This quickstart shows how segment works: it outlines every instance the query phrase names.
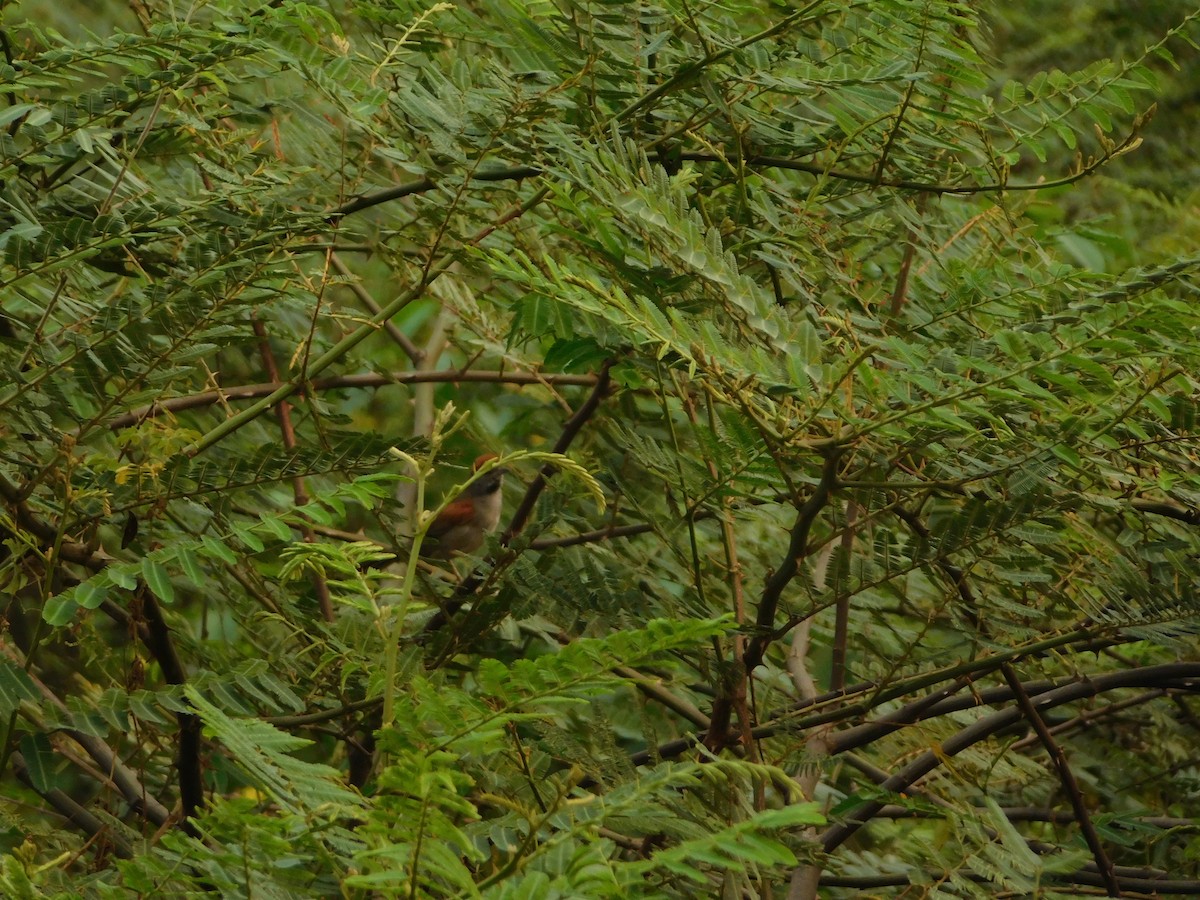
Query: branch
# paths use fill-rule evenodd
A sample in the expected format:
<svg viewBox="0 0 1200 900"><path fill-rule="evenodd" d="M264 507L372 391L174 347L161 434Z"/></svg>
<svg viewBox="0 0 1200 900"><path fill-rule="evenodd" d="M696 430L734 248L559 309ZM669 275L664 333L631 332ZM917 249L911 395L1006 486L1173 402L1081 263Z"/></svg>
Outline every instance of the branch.
<svg viewBox="0 0 1200 900"><path fill-rule="evenodd" d="M110 558L104 553L95 551L87 545L71 541L59 541L58 529L34 513L23 498L22 492L8 481L4 476L0 475L0 498L7 500L15 522L23 529L38 538L44 547L56 546L59 557L73 563L83 566L92 571L99 571L107 565ZM0 528L0 540L9 537L5 529Z"/></svg>
<svg viewBox="0 0 1200 900"><path fill-rule="evenodd" d="M808 538L812 524L825 506L835 486L839 453L837 448L831 448L825 460L821 477L812 494L799 509L792 529L787 555L777 570L768 577L758 608L755 625L756 633L747 646L742 659L741 673L748 676L762 662L769 644L780 635L775 628L775 618L779 602L785 589L798 572L800 562L807 554ZM703 742L710 752L717 753L727 742L726 734L732 711L733 698L731 688L737 684L737 679L726 679L726 684L713 703L710 726ZM791 622L789 628L798 623Z"/></svg>
<svg viewBox="0 0 1200 900"><path fill-rule="evenodd" d="M945 878L947 873L939 871L920 876L915 881L909 873L903 873L863 876L822 876L820 883L822 887L867 890L875 888L933 883ZM1147 893L1152 896L1170 895L1200 896L1200 880L1191 880L1163 878L1141 878L1129 876L1118 878L1119 886L1126 891ZM1103 886L1100 875L1085 871L1078 871L1067 874L1044 874L1043 880L1045 884L1068 885ZM960 872L958 876L979 883L988 882L988 877L972 872Z"/></svg>
<svg viewBox="0 0 1200 900"><path fill-rule="evenodd" d="M78 828L91 837L102 837L111 843L114 853L121 858L132 858L133 854L130 846L124 838L114 833L108 825L61 790L56 788L41 790L34 783L22 754L18 752L13 752L10 759L14 773L19 780L49 803L62 815Z"/></svg>
<svg viewBox="0 0 1200 900"><path fill-rule="evenodd" d="M654 531L654 525L650 523L638 523L626 525L609 527L559 538L540 538L530 542L529 549L536 550L543 550L599 542L615 538L634 536Z"/></svg>
<svg viewBox="0 0 1200 900"><path fill-rule="evenodd" d="M1049 729L1052 735L1057 735L1066 731L1087 727L1093 722L1115 714L1126 709L1140 705L1163 696L1166 692L1160 689L1154 689L1125 700L1115 702L1094 710L1086 710L1075 717L1055 725ZM1016 741L1010 748L1018 752L1025 750L1038 742L1036 736Z"/></svg>
<svg viewBox="0 0 1200 900"><path fill-rule="evenodd" d="M343 337L314 359L310 360L303 376L284 383L277 389L248 408L224 420L184 448L183 453L187 458L193 458L219 442L279 402L288 398L302 389L309 375L319 375L334 364L342 360L355 348L375 332L380 325L423 296L429 285L455 265L461 254L449 253L438 262L427 267L413 285L403 291L376 315ZM495 222L484 227L463 241L462 247L475 246L501 226L517 219L544 201L550 192L546 187L499 216Z"/></svg>
<svg viewBox="0 0 1200 900"><path fill-rule="evenodd" d="M358 197L336 208L329 213L329 219L338 218L354 214L363 210L409 196L424 193L434 189L438 185L428 175L416 180ZM521 180L542 175L542 170L534 166L522 165L491 170L477 171L471 174L471 181L492 182L512 180Z"/></svg>
<svg viewBox="0 0 1200 900"><path fill-rule="evenodd" d="M1078 823L1098 869L1103 877L1109 896L1118 897L1122 895L1113 872L1113 865L1106 852L1092 821L1072 770L1061 747L1054 739L1011 664L1007 663L1001 669L1004 679L1013 692L1019 708L1032 727L1051 758L1070 801Z"/></svg>
<svg viewBox="0 0 1200 900"><path fill-rule="evenodd" d="M1200 662L1166 664L1094 676L1042 693L1038 699L1038 707L1044 710L1120 688L1137 687L1173 687L1192 692L1200 692ZM1013 707L983 718L942 742L934 749L924 753L880 785L887 792L902 793L947 760L1019 722L1024 714L1020 709ZM824 852L830 853L843 843L886 805L880 800L872 800L862 804L847 814L846 820L827 829L820 838Z"/></svg>
<svg viewBox="0 0 1200 900"><path fill-rule="evenodd" d="M839 596L835 609L835 623L831 657L830 689L835 691L844 689L845 685L849 630L850 594ZM844 556L848 563L853 548L855 537L855 522L859 507L855 500L848 500L846 507L846 525L841 537L840 545ZM831 550L835 545L829 544Z"/></svg>
<svg viewBox="0 0 1200 900"><path fill-rule="evenodd" d="M381 387L396 384L475 382L517 385L571 385L590 386L595 384L596 375L551 374L492 371L464 371L453 369L335 376L311 380L304 385L305 390L326 390ZM168 412L175 412L212 405L219 402L249 400L265 397L284 387L286 382L265 383L235 386L162 400L127 412L109 421L106 426L113 430L137 425Z"/></svg>
<svg viewBox="0 0 1200 900"><path fill-rule="evenodd" d="M703 729L709 727L709 719L704 713L692 704L667 690L658 679L651 678L629 667L621 666L614 669L616 673L629 680L646 696L671 710L697 727Z"/></svg>
<svg viewBox="0 0 1200 900"><path fill-rule="evenodd" d="M1200 510L1189 508L1170 502L1156 501L1140 499L1134 499L1130 502L1134 509L1146 513L1163 516L1192 525L1200 525Z"/></svg>
<svg viewBox="0 0 1200 900"><path fill-rule="evenodd" d="M264 323L256 316L252 316L252 328L258 340L260 353L267 375L274 381L280 381L279 370ZM335 619L330 591L324 573L318 568L313 571L313 584L323 619L331 624ZM292 405L287 400L279 403L275 410L280 426L283 445L290 453L296 450L297 442L291 416ZM297 475L292 480L294 501L297 508L305 507L310 500L304 477ZM311 525L306 518L300 530L304 541L311 544L315 542L315 534Z"/></svg>
<svg viewBox="0 0 1200 900"><path fill-rule="evenodd" d="M401 348L410 359L415 366L419 364L425 359L425 353L413 343L411 339L394 324L389 318L383 322L384 330ZM346 282L346 284L372 316L378 316L383 309L357 279ZM330 263L343 278L354 279L354 275L335 252L330 252Z"/></svg>
<svg viewBox="0 0 1200 900"><path fill-rule="evenodd" d="M130 768L124 764L112 747L96 736L71 728L62 728L61 732L78 744L92 760L103 777L116 787L131 807L157 826L166 825L171 814L145 787ZM69 715L68 707L34 672L26 670L27 675L48 703ZM0 652L22 668L26 668L25 661L17 649L0 640ZM23 715L33 723L35 727L44 732L49 730L42 719L23 710Z"/></svg>
<svg viewBox="0 0 1200 900"><path fill-rule="evenodd" d="M757 612L756 623L757 633L748 645L745 656L745 668L748 673L761 664L768 646L777 636L775 632L775 619L779 601L784 590L797 573L800 561L807 555L808 537L813 524L835 488L839 455L838 449L830 450L825 460L821 477L813 493L799 509L792 529L787 555L778 568L767 581Z"/></svg>
<svg viewBox="0 0 1200 900"><path fill-rule="evenodd" d="M941 195L966 195L1015 191L1033 191L1069 185L1093 174L1137 139L1135 131L1111 152L1103 155L1075 173L1055 179L1023 183L1005 183L1001 182L963 185L943 184L902 179L894 180L889 179L877 180L874 174L859 173L829 168L822 164L766 155L755 155L744 158L747 167L764 168L776 168L877 187ZM720 162L722 158L717 154L698 152L682 152L677 157L684 161L707 162Z"/></svg>
<svg viewBox="0 0 1200 900"><path fill-rule="evenodd" d="M564 454L586 422L591 418L601 401L607 394L610 382L610 370L617 360L609 359L603 363L597 376L592 392L566 424L553 448L554 454ZM547 481L557 470L548 463L531 482L501 539L501 544L507 546L524 527Z"/></svg>
<svg viewBox="0 0 1200 900"><path fill-rule="evenodd" d="M264 717L261 720L280 728L300 727L324 722L350 716L362 711L372 710L381 706L382 698L374 698L347 704L338 708L301 714Z"/></svg>
<svg viewBox="0 0 1200 900"><path fill-rule="evenodd" d="M203 781L201 759L201 719L194 713L181 711L176 714L179 727L179 746L175 763L178 776L184 829L194 836L198 836L191 820L204 804ZM157 661L168 684L181 685L186 683L186 673L172 641L169 630L153 592L141 583L137 594L148 631L146 645Z"/></svg>
<svg viewBox="0 0 1200 900"><path fill-rule="evenodd" d="M834 722L843 721L867 714L873 709L917 691L968 673L978 675L996 670L1004 661L1032 656L1069 644L1092 639L1089 632L1082 630L1040 641L1032 645L1000 652L994 656L919 675L889 686L871 682L859 683L843 691L830 692L794 703L768 723L754 728L751 736L759 740L783 733L797 733ZM691 734L630 754L630 765L638 766L679 757L700 742L702 735ZM961 708L969 708L987 703L988 691L980 691L958 698L946 699L926 711L925 718ZM830 753L842 752L873 740L870 736L858 742L843 741L834 736ZM891 731L890 726L872 722L860 729L884 727ZM818 710L803 718L793 718L804 710ZM579 784L584 788L595 785L594 780L586 779ZM1005 700L1010 697L1007 687L988 690L1004 692ZM860 730L852 729L842 735L856 734ZM1047 682L1046 690L1057 686Z"/></svg>
<svg viewBox="0 0 1200 900"><path fill-rule="evenodd" d="M948 184L902 179L878 179L874 173L860 173L830 168L822 163L761 154L745 156L742 161L747 168L798 171L822 177L877 187L939 195L964 195L1039 190L1069 185L1093 174L1136 140L1136 130L1112 151L1103 155L1075 173L1055 179L1018 183ZM328 219L337 219L396 200L433 191L439 185L430 176L424 177L358 197L330 211ZM473 173L469 180L479 182L519 181L545 174L542 168L530 165L520 165ZM728 156L721 153L690 151L674 153L663 151L652 157L661 162L671 160L728 165Z"/></svg>

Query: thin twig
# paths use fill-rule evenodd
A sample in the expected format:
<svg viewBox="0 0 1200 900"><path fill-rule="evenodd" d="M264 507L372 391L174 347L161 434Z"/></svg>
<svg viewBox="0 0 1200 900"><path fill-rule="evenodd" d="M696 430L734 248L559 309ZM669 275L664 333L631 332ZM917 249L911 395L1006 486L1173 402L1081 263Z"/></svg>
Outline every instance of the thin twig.
<svg viewBox="0 0 1200 900"><path fill-rule="evenodd" d="M382 308L335 252L331 251L329 257L331 265L343 278L351 279L346 284L366 309L374 316L378 316ZM396 342L415 365L419 365L425 358L424 351L417 347L408 336L397 327L391 319L383 322L384 331Z"/></svg>
<svg viewBox="0 0 1200 900"><path fill-rule="evenodd" d="M553 448L554 454L564 454L586 422L591 418L603 398L607 395L610 381L610 370L616 361L610 358L602 364L591 393L566 424ZM506 546L523 530L548 479L558 470L548 463L531 482L501 539L501 544Z"/></svg>
<svg viewBox="0 0 1200 900"><path fill-rule="evenodd" d="M860 173L831 168L826 164L760 154L744 156L742 161L746 168L797 171L822 177L877 187L938 195L963 195L1035 191L1069 185L1092 175L1135 139L1136 135L1131 136L1115 147L1113 152L1104 154L1076 172L1059 178L1017 183L943 184L903 179L878 179L875 173ZM436 188L438 183L427 176L359 197L336 208L328 214L331 219L349 215L402 198L428 192ZM535 166L521 165L473 173L470 180L482 182L518 181L543 175L543 170ZM724 155L710 152L684 151L674 153L672 159L679 161L726 164L728 160Z"/></svg>
<svg viewBox="0 0 1200 900"><path fill-rule="evenodd" d="M1054 739L1037 709L1024 689L1014 667L1008 663L1000 668L1004 678L1013 692L1019 708L1032 727L1051 758L1070 801L1080 828L1108 890L1110 897L1121 897L1121 892L1114 875L1112 862L1105 850L1093 823L1080 789L1061 746Z"/></svg>
<svg viewBox="0 0 1200 900"><path fill-rule="evenodd" d="M178 776L184 829L192 834L196 833L192 820L204 804L204 792L201 755L201 719L193 712L180 711L176 714L179 727L179 743L175 764ZM154 594L143 584L138 585L137 596L148 631L147 646L157 661L167 683L173 685L186 684L186 673L173 643L170 632Z"/></svg>
<svg viewBox="0 0 1200 900"><path fill-rule="evenodd" d="M252 328L258 340L260 353L267 375L274 382L281 382L279 370L264 324L255 316L252 321ZM327 581L322 571L315 569L313 573L313 584L323 619L331 624L335 619L331 596ZM296 450L297 442L291 418L291 403L285 400L280 402L276 408L276 416L279 421L283 445L290 452ZM304 477L297 474L292 480L294 502L297 508L306 506L310 500ZM305 543L316 543L315 531L306 520L300 530Z"/></svg>
<svg viewBox="0 0 1200 900"><path fill-rule="evenodd" d="M1038 707L1048 709L1118 689L1134 687L1172 687L1193 692L1200 692L1200 663L1186 662L1159 665L1089 677L1043 693L1038 698ZM936 747L922 754L881 784L882 790L895 794L906 792L912 785L950 759L960 753L1021 721L1024 712L1017 707L1010 707L979 720L943 741ZM845 820L828 828L820 838L823 851L829 854L847 840L882 809L885 803L880 799L865 802L848 813Z"/></svg>
<svg viewBox="0 0 1200 900"><path fill-rule="evenodd" d="M133 854L131 846L123 837L115 833L108 825L82 806L59 788L39 789L30 774L26 763L21 753L13 752L10 758L13 772L19 780L45 800L74 825L91 837L99 837L111 844L114 853L121 858L132 858Z"/></svg>
<svg viewBox="0 0 1200 900"><path fill-rule="evenodd" d="M303 727L350 716L359 712L371 710L379 707L382 702L380 697L349 703L335 709L300 714L265 717L261 720L280 728Z"/></svg>
<svg viewBox="0 0 1200 900"><path fill-rule="evenodd" d="M475 382L516 385L567 385L590 386L595 384L596 376L549 373L535 373L481 370L464 372L458 369L344 375L315 379L304 384L305 390L319 391L352 388L372 388L398 384ZM162 400L128 411L108 421L105 426L113 430L133 426L169 412L176 412L213 405L219 402L252 400L268 396L284 386L284 381L228 387Z"/></svg>
<svg viewBox="0 0 1200 900"><path fill-rule="evenodd" d="M857 889L861 891L885 887L895 887L930 883L946 878L946 872L940 871L926 875L914 877L913 873L907 872L892 874L857 876L828 875L821 879L821 887ZM1159 897L1165 895L1200 896L1200 880L1161 878L1139 878L1130 876L1119 878L1119 885L1127 891L1144 892L1147 897ZM1077 871L1072 873L1043 875L1043 881L1046 886L1055 885L1060 892L1066 885L1104 886L1100 875L1084 871ZM957 876L973 882L983 883L989 881L990 877L974 872L959 872Z"/></svg>
<svg viewBox="0 0 1200 900"><path fill-rule="evenodd" d="M1166 691L1159 689L1144 692L1134 697L1109 704L1095 710L1086 710L1075 717L1049 728L1050 733L1056 736L1067 731L1088 727L1091 723L1106 718L1126 709L1141 705L1154 699L1164 696ZM1036 735L1018 741L1011 745L1011 750L1018 752L1028 749L1038 742Z"/></svg>
<svg viewBox="0 0 1200 900"><path fill-rule="evenodd" d="M558 538L540 538L530 542L529 549L536 550L545 550L591 543L596 543L616 538L636 536L654 531L655 526L650 523L638 523L626 525L615 525L605 528Z"/></svg>
<svg viewBox="0 0 1200 900"><path fill-rule="evenodd" d="M850 595L846 593L838 598L835 610L834 638L831 650L831 668L829 690L838 691L845 688L849 631ZM855 500L848 500L846 506L846 525L840 541L844 561L848 561L854 545L856 520L859 507Z"/></svg>
<svg viewBox="0 0 1200 900"><path fill-rule="evenodd" d="M777 570L768 579L758 606L756 621L757 633L746 648L745 665L747 672L752 672L762 661L770 642L776 637L775 626L776 611L784 590L798 572L800 562L807 554L809 533L817 517L824 508L836 485L839 454L835 447L827 453L820 480L812 494L799 509L792 529L787 554Z"/></svg>
<svg viewBox="0 0 1200 900"><path fill-rule="evenodd" d="M369 194L362 195L336 208L329 213L330 218L338 218L354 214L370 208L412 195L425 193L437 187L437 183L430 177L426 176L410 182L398 185ZM523 165L474 172L471 177L471 181L488 182L513 180L517 181L541 175L543 170L533 166Z"/></svg>

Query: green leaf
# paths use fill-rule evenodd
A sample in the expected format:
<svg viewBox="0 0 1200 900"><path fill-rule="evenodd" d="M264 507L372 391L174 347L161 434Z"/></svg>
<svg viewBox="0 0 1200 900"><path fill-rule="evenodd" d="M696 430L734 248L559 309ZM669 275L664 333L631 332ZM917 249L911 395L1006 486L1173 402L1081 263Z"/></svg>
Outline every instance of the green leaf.
<svg viewBox="0 0 1200 900"><path fill-rule="evenodd" d="M142 562L141 570L147 585L156 597L163 602L169 604L173 603L175 598L174 588L167 570L162 564L151 557L147 557Z"/></svg>
<svg viewBox="0 0 1200 900"><path fill-rule="evenodd" d="M39 733L23 735L20 741L20 749L31 785L40 793L46 793L56 787L56 780L53 773L54 759L54 751L46 735Z"/></svg>

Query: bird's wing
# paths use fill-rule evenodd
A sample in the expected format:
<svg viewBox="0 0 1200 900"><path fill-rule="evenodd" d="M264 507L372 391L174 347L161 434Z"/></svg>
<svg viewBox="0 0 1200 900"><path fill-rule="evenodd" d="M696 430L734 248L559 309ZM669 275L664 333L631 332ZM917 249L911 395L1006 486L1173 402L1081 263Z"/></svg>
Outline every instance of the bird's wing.
<svg viewBox="0 0 1200 900"><path fill-rule="evenodd" d="M476 516L474 504L468 499L456 501L447 506L437 517L428 530L427 536L435 538L445 534L453 528L473 523Z"/></svg>

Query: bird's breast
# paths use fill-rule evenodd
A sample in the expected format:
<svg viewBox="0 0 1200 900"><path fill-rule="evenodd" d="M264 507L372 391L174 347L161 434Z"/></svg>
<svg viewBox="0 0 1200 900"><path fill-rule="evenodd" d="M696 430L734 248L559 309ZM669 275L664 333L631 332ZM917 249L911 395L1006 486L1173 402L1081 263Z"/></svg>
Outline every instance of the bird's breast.
<svg viewBox="0 0 1200 900"><path fill-rule="evenodd" d="M485 496L476 498L476 523L486 532L494 531L498 526L501 514L502 500L502 493L499 489Z"/></svg>

